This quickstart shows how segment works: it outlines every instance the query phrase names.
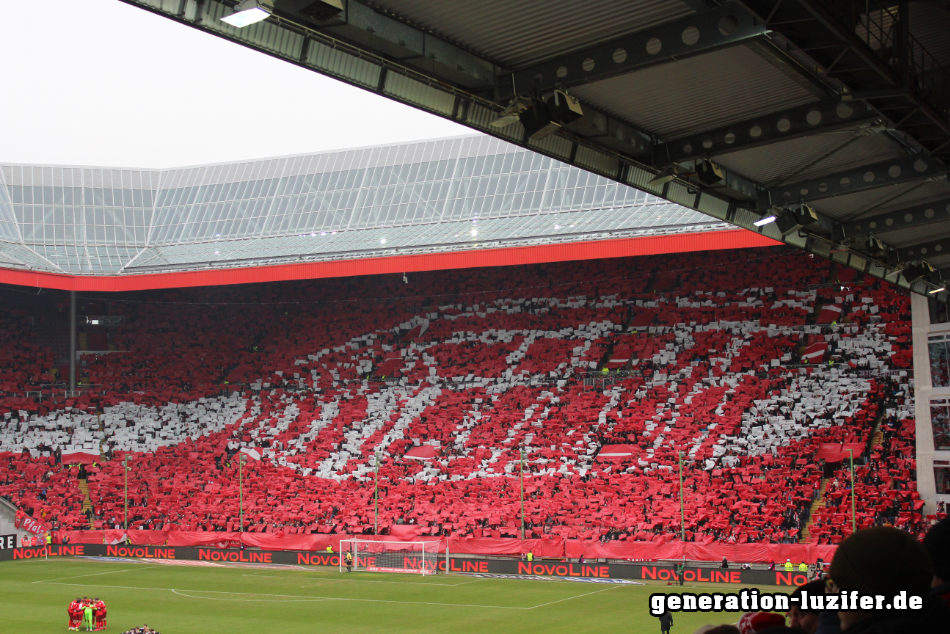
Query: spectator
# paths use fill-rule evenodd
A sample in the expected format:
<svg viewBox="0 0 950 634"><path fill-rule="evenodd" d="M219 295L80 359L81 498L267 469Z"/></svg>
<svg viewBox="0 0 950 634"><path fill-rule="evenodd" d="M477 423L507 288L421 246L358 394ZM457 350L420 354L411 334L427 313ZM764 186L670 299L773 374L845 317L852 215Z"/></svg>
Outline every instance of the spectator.
<svg viewBox="0 0 950 634"><path fill-rule="evenodd" d="M931 595L941 597L950 605L950 518L944 518L930 529L924 539L923 544L930 557L934 573L932 581Z"/></svg>
<svg viewBox="0 0 950 634"><path fill-rule="evenodd" d="M728 569L728 562L726 557L723 557L720 567L722 569Z"/></svg>
<svg viewBox="0 0 950 634"><path fill-rule="evenodd" d="M815 634L818 628L819 622L819 611L811 609L809 605L802 604L797 601L793 601L787 614L788 625L793 628L797 628L801 630L806 634ZM806 592L808 596L824 595L824 582L820 581L813 581L797 588L792 594L793 598L798 597L800 602L802 592Z"/></svg>
<svg viewBox="0 0 950 634"><path fill-rule="evenodd" d="M933 577L933 569L926 549L910 535L896 528L880 526L858 531L843 541L836 550L831 564L829 589L834 592L855 590L867 594L877 594L892 597L903 591L910 597L924 597L923 610L889 611L873 611L863 610L838 612L842 632L861 633L903 633L907 632L950 633L950 610L943 601L929 600L928 595Z"/></svg>
<svg viewBox="0 0 950 634"><path fill-rule="evenodd" d="M737 626L739 630L740 634L756 634L776 628L784 627L785 623L785 619L778 613L766 612L746 612L739 620Z"/></svg>

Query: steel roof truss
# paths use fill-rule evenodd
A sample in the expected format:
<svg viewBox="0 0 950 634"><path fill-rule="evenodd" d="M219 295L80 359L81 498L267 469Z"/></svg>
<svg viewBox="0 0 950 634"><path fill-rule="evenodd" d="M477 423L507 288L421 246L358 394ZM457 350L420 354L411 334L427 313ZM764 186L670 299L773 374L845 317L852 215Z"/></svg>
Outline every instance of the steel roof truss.
<svg viewBox="0 0 950 634"><path fill-rule="evenodd" d="M844 230L846 236L871 235L900 230L942 222L950 221L950 198L896 210L845 223Z"/></svg>
<svg viewBox="0 0 950 634"><path fill-rule="evenodd" d="M558 86L569 87L589 83L738 44L766 33L767 29L753 14L739 4L729 4L672 21L586 49L570 53L530 67L515 71L512 76L514 93L522 94L535 89L546 91Z"/></svg>
<svg viewBox="0 0 950 634"><path fill-rule="evenodd" d="M950 238L941 239L909 246L897 249L897 257L900 262L909 262L917 260L924 260L927 258L950 254Z"/></svg>
<svg viewBox="0 0 950 634"><path fill-rule="evenodd" d="M941 174L941 167L937 160L924 154L917 154L893 159L836 173L813 178L763 191L758 200L758 208L780 207L790 204L812 201L905 182L935 177Z"/></svg>
<svg viewBox="0 0 950 634"><path fill-rule="evenodd" d="M660 165L730 153L812 135L868 125L877 119L865 102L834 99L804 105L775 112L725 126L679 138L657 146L655 152L655 164Z"/></svg>

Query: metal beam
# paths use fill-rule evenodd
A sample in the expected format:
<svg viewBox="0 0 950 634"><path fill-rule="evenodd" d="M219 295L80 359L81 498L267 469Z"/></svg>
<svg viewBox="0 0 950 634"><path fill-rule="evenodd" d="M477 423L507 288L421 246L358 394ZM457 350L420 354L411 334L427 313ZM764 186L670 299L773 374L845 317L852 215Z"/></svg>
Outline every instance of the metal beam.
<svg viewBox="0 0 950 634"><path fill-rule="evenodd" d="M936 159L923 154L906 156L844 171L769 189L762 193L758 201L758 208L763 209L795 203L812 201L900 183L938 176L943 169Z"/></svg>
<svg viewBox="0 0 950 634"><path fill-rule="evenodd" d="M845 101L834 99L790 108L725 126L679 138L657 146L655 150L655 164L660 165L730 153L780 142L791 139L869 124L879 118L863 101Z"/></svg>
<svg viewBox="0 0 950 634"><path fill-rule="evenodd" d="M245 29L236 30L221 22L224 6L220 0L185 0L184 16L180 14L180 3L163 0L120 0L126 3L268 55L339 80L378 95L456 122L471 128L618 182L664 197L712 217L749 229L778 241L848 265L867 274L904 288L910 288L902 279L889 274L883 265L856 254L833 252L838 246L833 240L796 232L783 237L775 225L753 226L762 214L738 207L730 189L737 189L727 182L728 189L698 188L679 177L661 188L649 185L657 170L631 152L634 139L629 140L626 151L617 152L600 139L587 139L578 131L564 129L540 141L525 139L523 127L518 122L503 128L493 127L492 122L500 117L505 104L478 91L467 90L456 83L440 80L430 69L423 71L387 56L316 29L287 20L273 17ZM598 128L598 132L613 132L609 124ZM723 175L729 182L732 176L727 172Z"/></svg>
<svg viewBox="0 0 950 634"><path fill-rule="evenodd" d="M513 92L523 94L533 89L550 90L558 86L569 87L589 83L738 44L767 33L765 25L746 9L739 4L728 4L721 7L704 11L579 51L574 52L513 72Z"/></svg>
<svg viewBox="0 0 950 634"><path fill-rule="evenodd" d="M950 255L950 238L945 238L897 249L897 256L900 262L908 262L916 260L925 260L932 257Z"/></svg>
<svg viewBox="0 0 950 634"><path fill-rule="evenodd" d="M67 390L76 390L76 370L77 336L77 302L76 291L71 290L69 297L69 359L68 370L69 374Z"/></svg>
<svg viewBox="0 0 950 634"><path fill-rule="evenodd" d="M877 234L920 226L950 221L950 198L933 202L895 210L844 223L844 232L846 236Z"/></svg>

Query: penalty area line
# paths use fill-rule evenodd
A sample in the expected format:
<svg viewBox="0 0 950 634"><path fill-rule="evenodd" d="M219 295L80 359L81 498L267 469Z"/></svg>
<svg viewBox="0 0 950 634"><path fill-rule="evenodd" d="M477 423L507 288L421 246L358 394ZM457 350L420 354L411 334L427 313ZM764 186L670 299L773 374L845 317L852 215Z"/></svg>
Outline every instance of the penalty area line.
<svg viewBox="0 0 950 634"><path fill-rule="evenodd" d="M239 600L243 602L275 602L280 603L303 602L316 602L327 601L323 598L306 598L282 600L278 601L274 599L251 599L241 598L241 599L226 597L221 598L211 597L202 597L185 594L184 592L173 589L170 591L176 595L183 597L194 599L198 599L224 601L230 601ZM261 595L264 596L273 596L271 595Z"/></svg>
<svg viewBox="0 0 950 634"><path fill-rule="evenodd" d="M126 572L135 571L141 572L149 569L138 567L137 568L103 572L80 575L68 577L34 581L33 584L39 584L50 583L58 581L80 578L105 575L122 573ZM66 584L54 584L57 585L68 585ZM70 585L79 585L77 584L67 584Z"/></svg>
<svg viewBox="0 0 950 634"><path fill-rule="evenodd" d="M620 586L615 585L587 593L582 594L557 600L546 603L541 604L523 609L534 609L551 605L566 601L588 596L609 590L613 589Z"/></svg>

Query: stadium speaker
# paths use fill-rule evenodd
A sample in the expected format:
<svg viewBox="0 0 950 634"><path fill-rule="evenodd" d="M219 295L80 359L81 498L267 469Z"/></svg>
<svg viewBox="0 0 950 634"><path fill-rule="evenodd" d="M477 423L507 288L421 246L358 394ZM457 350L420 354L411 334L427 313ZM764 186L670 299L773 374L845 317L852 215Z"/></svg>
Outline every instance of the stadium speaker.
<svg viewBox="0 0 950 634"><path fill-rule="evenodd" d="M777 216L775 222L780 231L783 236L789 235L801 227L794 213L790 211L785 211Z"/></svg>
<svg viewBox="0 0 950 634"><path fill-rule="evenodd" d="M555 91L553 95L546 100L535 99L530 107L520 113L519 118L529 137L535 140L540 140L555 132L563 126L573 122L583 116L583 111L578 100L562 91Z"/></svg>
<svg viewBox="0 0 950 634"><path fill-rule="evenodd" d="M325 21L337 16L343 11L343 7L342 0L292 0L295 8L296 12L317 21Z"/></svg>
<svg viewBox="0 0 950 634"><path fill-rule="evenodd" d="M713 162L706 160L696 163L696 177L705 185L711 186L723 181L723 174L721 168Z"/></svg>
<svg viewBox="0 0 950 634"><path fill-rule="evenodd" d="M794 212L799 222L803 226L807 226L818 222L817 212L810 206L802 204L799 209Z"/></svg>
<svg viewBox="0 0 950 634"><path fill-rule="evenodd" d="M567 125L579 119L584 115L579 101L574 97L562 91L554 91L553 95L547 99L548 109L552 120L556 121L561 125Z"/></svg>
<svg viewBox="0 0 950 634"><path fill-rule="evenodd" d="M934 273L934 268L926 262L920 262L922 263L910 265L904 268L902 272L902 275L907 283L909 284L922 279L929 280Z"/></svg>
<svg viewBox="0 0 950 634"><path fill-rule="evenodd" d="M885 249L884 245L876 238L870 235L864 242L864 247L866 251L870 254L875 255L879 255L883 253Z"/></svg>
<svg viewBox="0 0 950 634"><path fill-rule="evenodd" d="M529 138L537 140L542 139L558 130L561 126L556 122L552 121L548 110L545 103L537 101L530 107L519 114L519 118Z"/></svg>

